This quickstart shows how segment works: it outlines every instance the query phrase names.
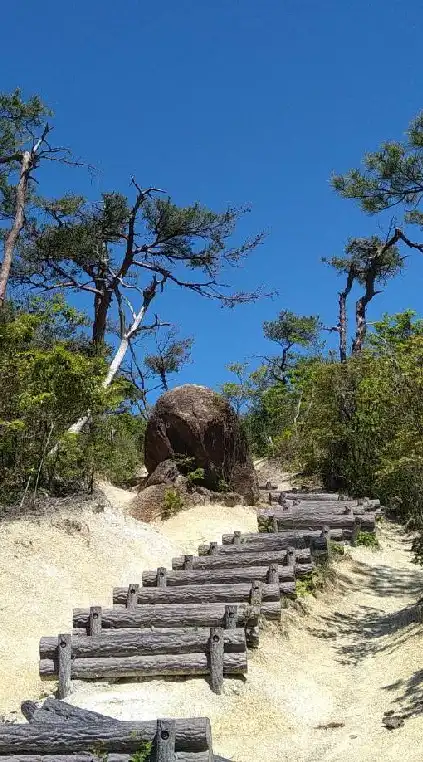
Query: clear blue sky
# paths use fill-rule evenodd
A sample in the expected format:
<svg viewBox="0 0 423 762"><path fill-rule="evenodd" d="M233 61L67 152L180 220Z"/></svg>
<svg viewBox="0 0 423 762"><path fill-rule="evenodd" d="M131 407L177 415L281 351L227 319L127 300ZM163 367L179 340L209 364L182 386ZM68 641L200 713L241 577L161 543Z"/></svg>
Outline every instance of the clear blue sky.
<svg viewBox="0 0 423 762"><path fill-rule="evenodd" d="M37 92L54 108L56 139L101 169L93 184L81 173L67 174L68 185L95 198L101 190L129 191L129 178L134 173L141 184L165 187L179 204L197 200L220 209L228 202L253 205L244 232L267 230L267 239L241 272L232 274L238 286L247 288L262 283L279 291L277 298L227 312L210 303L180 293L161 303L160 315L178 323L185 334L195 334L194 362L181 375L180 380L215 385L226 379L225 363L270 350L262 338L261 324L285 307L306 314L318 313L327 325L336 321L337 279L319 262L322 256L340 254L347 237L378 233L379 220L366 217L350 202L337 199L328 183L329 174L357 165L364 152L376 148L382 139L400 137L412 117L422 108L421 63L423 8L419 0L353 0L161 0L160 4L141 0L44 0L39 5L27 0L16 0L2 8L1 90L22 86L25 94ZM376 298L370 316L411 307L420 310L422 301L423 257L413 255L406 275L389 286L385 295Z"/></svg>

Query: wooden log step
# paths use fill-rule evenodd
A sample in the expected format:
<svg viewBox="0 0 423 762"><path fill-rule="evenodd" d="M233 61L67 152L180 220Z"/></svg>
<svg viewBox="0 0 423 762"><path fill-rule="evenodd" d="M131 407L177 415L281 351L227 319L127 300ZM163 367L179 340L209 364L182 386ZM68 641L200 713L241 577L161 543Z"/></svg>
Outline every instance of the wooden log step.
<svg viewBox="0 0 423 762"><path fill-rule="evenodd" d="M115 752L131 754L139 750L140 741L153 742L157 732L157 721L136 722L120 721L112 723L96 723L74 722L48 723L36 722L28 724L0 724L0 760L2 755L16 755L73 754L88 751L100 745L104 752ZM211 732L208 718L175 719L175 752L208 752L211 748Z"/></svg>
<svg viewBox="0 0 423 762"><path fill-rule="evenodd" d="M123 632L107 630L100 635L72 637L72 658L93 658L122 657L164 654L191 653L207 653L209 648L210 629L160 629ZM241 629L225 630L224 635L224 652L241 652L246 650L245 632ZM44 637L40 639L39 654L41 659L53 659L57 657L58 637Z"/></svg>
<svg viewBox="0 0 423 762"><path fill-rule="evenodd" d="M139 588L137 594L137 605L181 604L192 605L192 604L217 603L248 602L250 597L251 584L234 584L218 585L209 584L205 585L193 585L181 587L145 588ZM275 601L280 598L279 585L264 585L262 601ZM113 591L113 603L125 605L128 597L128 588L116 587ZM286 583L288 586L292 583Z"/></svg>
<svg viewBox="0 0 423 762"><path fill-rule="evenodd" d="M355 517L354 515L321 514L317 516L310 512L289 513L273 512L277 521L278 531L297 529L305 529L316 530L322 527L322 524L332 529L348 529L352 531L356 524L356 519L359 519L362 531L374 532L376 528L376 521L374 513L368 513L359 517ZM263 520L262 518L258 517L258 523Z"/></svg>
<svg viewBox="0 0 423 762"><path fill-rule="evenodd" d="M70 754L43 754L5 755L0 755L0 762L99 762L102 758L88 751L84 753ZM175 752L172 758L175 762L216 762L220 759L224 762L223 758L211 755L209 751L203 752ZM133 762L134 754L107 753L107 762Z"/></svg>
<svg viewBox="0 0 423 762"><path fill-rule="evenodd" d="M325 549L326 541L322 533L323 525L319 529L313 530L306 529L284 530L277 533L265 532L247 533L240 535L241 544L237 545L233 541L237 538L232 534L222 535L223 547L218 545L218 553L230 553L228 554L257 551L259 550L268 551L286 550L290 547L296 548L296 553L302 549L314 548ZM330 529L329 535L331 540L340 542L351 537L351 530ZM199 549L199 555L208 555L210 551L209 545L202 545Z"/></svg>
<svg viewBox="0 0 423 762"><path fill-rule="evenodd" d="M206 675L210 673L209 655L205 653L177 653L146 656L140 656L96 658L72 658L71 667L71 678L85 680L177 676L187 676ZM247 655L245 649L243 652L223 653L223 674L228 676L247 673ZM39 673L41 678L56 677L58 673L57 659L41 659L39 665Z"/></svg>
<svg viewBox="0 0 423 762"><path fill-rule="evenodd" d="M205 570L226 569L268 565L275 563L279 565L285 565L288 561L288 552L286 547L274 550L255 550L251 545L243 548L239 553L235 552L229 555L220 552L214 555L192 556L184 556L172 559L172 570L181 570L186 569L187 563L195 570ZM309 548L295 550L295 564L311 564L311 552ZM224 537L233 537L233 535L225 535ZM257 535L262 537L262 533Z"/></svg>
<svg viewBox="0 0 423 762"><path fill-rule="evenodd" d="M166 576L167 586L170 587L199 584L240 584L251 583L257 578L266 583L270 565L259 567L223 568L206 570L192 569L194 570L168 571ZM278 567L279 581L294 581L295 577L295 572L293 566L282 565ZM145 571L142 575L142 583L143 587L157 587L157 576L156 572Z"/></svg>
<svg viewBox="0 0 423 762"><path fill-rule="evenodd" d="M158 605L142 606L131 609L123 607L102 610L102 629L132 629L156 627L160 628L211 627L225 627L225 604L217 604L187 605L182 604L170 604L166 605ZM73 616L73 625L75 634L87 633L90 615L90 609L74 609ZM250 621L252 614L250 605L244 602L232 601L237 608L236 615L236 627L245 627ZM281 612L280 596L277 601L264 601L261 605L260 613L267 619L279 619Z"/></svg>
<svg viewBox="0 0 423 762"><path fill-rule="evenodd" d="M336 502L344 498L338 493L323 492L319 492L291 491L287 490L281 492L284 498L291 500L306 500L320 502L320 501L329 502ZM357 501L354 502L357 504ZM350 498L346 498L347 500Z"/></svg>

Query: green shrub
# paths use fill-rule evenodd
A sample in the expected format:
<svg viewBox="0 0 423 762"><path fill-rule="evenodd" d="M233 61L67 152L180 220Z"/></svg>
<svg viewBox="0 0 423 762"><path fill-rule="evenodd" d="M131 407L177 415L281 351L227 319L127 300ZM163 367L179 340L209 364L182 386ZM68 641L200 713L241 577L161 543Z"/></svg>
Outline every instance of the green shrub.
<svg viewBox="0 0 423 762"><path fill-rule="evenodd" d="M130 756L130 762L147 762L151 759L152 742L141 742L139 749L135 753Z"/></svg>
<svg viewBox="0 0 423 762"><path fill-rule="evenodd" d="M177 489L167 489L165 493L161 513L161 518L165 520L175 515L183 509L184 503L182 497L180 493Z"/></svg>
<svg viewBox="0 0 423 762"><path fill-rule="evenodd" d="M362 531L358 533L356 541L356 545L359 546L359 545L375 549L379 549L380 547L379 541L374 533Z"/></svg>
<svg viewBox="0 0 423 762"><path fill-rule="evenodd" d="M187 473L187 477L188 485L192 486L203 483L205 476L205 468L198 468L194 470Z"/></svg>
<svg viewBox="0 0 423 762"><path fill-rule="evenodd" d="M345 552L344 546L342 543L338 543L334 541L329 541L329 552L332 558L337 558L344 556Z"/></svg>
<svg viewBox="0 0 423 762"><path fill-rule="evenodd" d="M230 487L224 478L220 478L217 483L217 491L222 493L226 493L230 492Z"/></svg>

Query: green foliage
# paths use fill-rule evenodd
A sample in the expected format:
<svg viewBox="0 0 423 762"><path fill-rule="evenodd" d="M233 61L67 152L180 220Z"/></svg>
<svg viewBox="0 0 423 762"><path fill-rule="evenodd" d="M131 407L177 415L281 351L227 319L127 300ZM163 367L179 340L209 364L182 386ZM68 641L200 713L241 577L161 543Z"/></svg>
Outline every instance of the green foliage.
<svg viewBox="0 0 423 762"><path fill-rule="evenodd" d="M289 349L295 345L306 348L317 340L320 329L320 322L318 317L314 316L300 316L288 310L281 311L276 320L264 322L263 327L264 334L267 339L277 343L284 349Z"/></svg>
<svg viewBox="0 0 423 762"><path fill-rule="evenodd" d="M374 549L379 549L380 547L378 540L375 534L371 532L359 531L356 541L356 545L368 547Z"/></svg>
<svg viewBox="0 0 423 762"><path fill-rule="evenodd" d="M342 543L338 543L334 541L330 540L329 543L329 553L332 559L344 557L345 552L344 546Z"/></svg>
<svg viewBox="0 0 423 762"><path fill-rule="evenodd" d="M177 489L167 489L165 492L163 503L161 511L161 518L164 520L168 519L174 515L178 513L183 509L184 505L183 499L180 493Z"/></svg>
<svg viewBox="0 0 423 762"><path fill-rule="evenodd" d="M203 483L205 478L205 469L200 467L188 472L187 476L187 480L190 486L198 485Z"/></svg>
<svg viewBox="0 0 423 762"><path fill-rule="evenodd" d="M343 175L333 175L332 182L334 189L344 198L357 200L363 210L373 215L400 203L407 211L406 221L421 224L421 215L416 208L421 200L423 189L423 111L412 121L403 142L388 141L382 144L379 150L367 154L364 158L364 170L353 169Z"/></svg>
<svg viewBox="0 0 423 762"><path fill-rule="evenodd" d="M230 492L230 487L224 478L220 478L217 483L217 491L222 493L226 493Z"/></svg>
<svg viewBox="0 0 423 762"><path fill-rule="evenodd" d="M94 471L121 483L133 473L139 461L144 423L124 410L123 403L128 393L127 383L120 379L106 391L100 386L107 366L106 357L94 355L84 333L86 318L58 297L52 300L34 300L27 309L11 304L0 312L0 372L3 382L0 404L0 482L2 486L2 502L13 500L28 486L30 493L38 487L46 487L60 492L90 487ZM92 410L92 425L79 437L65 433L70 425L88 410ZM58 441L60 444L53 458L47 457L48 453Z"/></svg>
<svg viewBox="0 0 423 762"><path fill-rule="evenodd" d="M152 746L152 742L141 742L138 750L130 756L130 762L147 762L151 759Z"/></svg>

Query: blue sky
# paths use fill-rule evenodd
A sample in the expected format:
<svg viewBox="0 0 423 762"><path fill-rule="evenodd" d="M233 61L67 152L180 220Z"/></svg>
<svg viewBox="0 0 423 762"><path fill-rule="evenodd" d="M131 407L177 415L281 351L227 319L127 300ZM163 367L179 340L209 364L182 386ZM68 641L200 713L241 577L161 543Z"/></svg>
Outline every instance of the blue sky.
<svg viewBox="0 0 423 762"><path fill-rule="evenodd" d="M215 386L227 378L226 363L270 351L260 326L284 307L305 314L319 314L327 325L336 321L337 278L320 261L320 257L340 254L347 238L380 232L381 219L365 217L352 203L336 197L327 181L332 171L343 171L358 164L364 152L375 148L385 138L400 138L410 120L421 109L421 39L423 28L423 8L419 0L353 0L172 0L155 3L142 0L44 0L38 6L28 0L16 0L2 9L1 90L22 86L25 94L39 93L54 110L56 139L100 169L94 181L76 171L67 174L62 189L76 189L95 199L102 190L130 191L129 178L134 173L141 184L165 187L179 204L198 200L217 209L228 203L251 204L252 210L241 232L267 231L266 241L241 271L231 273L237 287L251 288L260 283L279 292L278 297L228 312L198 298L174 293L160 304L160 315L179 324L183 333L196 336L192 362L179 379ZM423 257L411 255L407 272L374 301L369 318L411 307L420 310L423 279ZM51 187L43 190L54 192L58 189L50 176Z"/></svg>

